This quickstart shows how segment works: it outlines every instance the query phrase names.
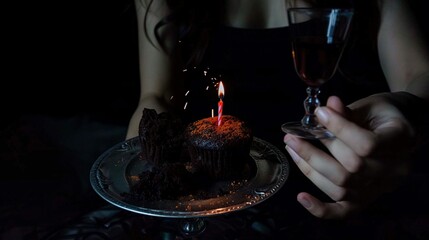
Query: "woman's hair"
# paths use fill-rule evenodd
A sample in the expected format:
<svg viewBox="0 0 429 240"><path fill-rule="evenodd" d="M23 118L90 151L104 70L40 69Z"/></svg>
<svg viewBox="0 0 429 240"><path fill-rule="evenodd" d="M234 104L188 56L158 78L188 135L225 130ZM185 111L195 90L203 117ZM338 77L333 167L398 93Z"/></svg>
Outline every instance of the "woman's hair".
<svg viewBox="0 0 429 240"><path fill-rule="evenodd" d="M185 65L196 65L202 58L209 41L213 28L219 23L220 15L220 8L223 1L215 0L165 0L166 3L170 10L170 14L166 16L155 25L154 32L155 38L157 42L165 52L169 52L163 40L160 36L160 29L169 24L173 24L177 27L180 43L180 49L186 56L184 57ZM145 34L149 37L146 19L143 25ZM153 2L157 0L149 0L146 11L149 12ZM151 41L150 37L147 38Z"/></svg>
<svg viewBox="0 0 429 240"><path fill-rule="evenodd" d="M154 30L156 40L164 51L168 52L163 41L160 37L159 31L164 26L168 24L174 24L178 27L179 39L181 44L180 48L184 56L184 65L191 66L196 66L201 61L214 29L219 23L221 11L221 7L224 1L220 0L165 0L170 10L170 14L157 23ZM355 34L351 37L350 42L351 47L355 43L355 39L365 33L368 41L373 41L370 47L375 47L375 40L379 19L377 1L371 0L301 0L312 6L323 7L351 7L355 8L355 20L352 27ZM155 0L149 0L146 11L149 11L152 4ZM290 0L289 3L292 4L298 0ZM148 35L145 21L145 31Z"/></svg>

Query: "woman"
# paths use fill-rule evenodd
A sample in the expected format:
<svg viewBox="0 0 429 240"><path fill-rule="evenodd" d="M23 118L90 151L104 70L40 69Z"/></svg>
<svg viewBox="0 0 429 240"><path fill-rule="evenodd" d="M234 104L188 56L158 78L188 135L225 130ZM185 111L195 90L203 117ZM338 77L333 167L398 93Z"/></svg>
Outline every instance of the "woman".
<svg viewBox="0 0 429 240"><path fill-rule="evenodd" d="M322 140L321 144L309 142L288 134L284 136L287 151L299 169L323 194L299 192L296 200L312 214L321 218L343 218L363 209L384 193L393 189L407 172L412 163L408 158L416 142L416 135L421 124L416 120L417 112L429 99L429 54L405 0L356 1L352 3L347 1L261 0L237 1L200 1L136 0L139 32L139 45L141 90L139 104L130 121L127 138L137 136L139 122L143 108L153 108L159 111L172 111L185 108L184 114L190 120L209 115L217 96L201 89L212 88L209 81L221 79L225 84L225 112L238 116L249 122L257 136L279 145L282 136L280 124L297 119L303 114L302 101L305 97L305 85L298 80L291 61L287 19L285 9L292 6L352 6L356 9L350 38L337 74L321 88L323 97L329 96L324 107L320 107L315 111L319 121L336 135L336 139Z"/></svg>

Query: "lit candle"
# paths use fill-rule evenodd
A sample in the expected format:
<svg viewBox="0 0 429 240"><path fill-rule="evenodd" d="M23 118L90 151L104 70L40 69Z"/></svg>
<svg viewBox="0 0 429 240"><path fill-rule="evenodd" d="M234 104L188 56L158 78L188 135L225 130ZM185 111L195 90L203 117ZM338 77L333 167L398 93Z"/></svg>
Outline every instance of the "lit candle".
<svg viewBox="0 0 429 240"><path fill-rule="evenodd" d="M223 102L222 100L224 96L224 88L222 82L219 83L218 94L219 98L218 107L218 115L217 124L219 127L222 123L223 106Z"/></svg>

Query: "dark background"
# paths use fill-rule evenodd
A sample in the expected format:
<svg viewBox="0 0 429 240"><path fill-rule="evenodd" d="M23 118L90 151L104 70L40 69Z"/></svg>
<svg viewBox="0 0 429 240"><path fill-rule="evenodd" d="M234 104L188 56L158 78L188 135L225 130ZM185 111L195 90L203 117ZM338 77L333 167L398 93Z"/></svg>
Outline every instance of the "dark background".
<svg viewBox="0 0 429 240"><path fill-rule="evenodd" d="M2 10L5 14L5 21L2 25L2 77L0 87L0 187L0 239L41 239L84 214L106 204L91 188L89 182L89 173L92 163L107 149L125 139L126 127L137 102L139 90L137 43L135 11L129 1L112 0L102 1L60 1L18 1L2 3Z"/></svg>
<svg viewBox="0 0 429 240"><path fill-rule="evenodd" d="M100 114L111 113L109 117L123 115L116 120L122 121L127 118L129 113L135 106L130 105L136 102L138 94L138 70L136 24L133 6L129 5L131 1L107 0L109 1L75 1L67 3L61 2L22 2L14 3L12 7L4 9L10 13L6 27L6 33L2 34L7 43L4 47L6 64L4 68L6 70L2 82L7 85L3 90L5 99L2 103L3 109L15 114L28 113L41 113L67 115L85 112Z"/></svg>

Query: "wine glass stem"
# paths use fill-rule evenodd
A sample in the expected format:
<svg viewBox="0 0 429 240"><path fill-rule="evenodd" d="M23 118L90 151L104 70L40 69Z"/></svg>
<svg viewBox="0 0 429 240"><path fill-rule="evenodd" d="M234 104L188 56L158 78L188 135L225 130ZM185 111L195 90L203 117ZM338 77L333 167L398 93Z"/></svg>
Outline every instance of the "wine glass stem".
<svg viewBox="0 0 429 240"><path fill-rule="evenodd" d="M302 125L306 128L314 128L318 126L317 118L316 117L314 113L315 109L320 105L320 102L318 98L318 94L320 93L319 88L311 87L307 87L307 97L304 101L305 115L302 119L301 121Z"/></svg>

